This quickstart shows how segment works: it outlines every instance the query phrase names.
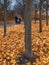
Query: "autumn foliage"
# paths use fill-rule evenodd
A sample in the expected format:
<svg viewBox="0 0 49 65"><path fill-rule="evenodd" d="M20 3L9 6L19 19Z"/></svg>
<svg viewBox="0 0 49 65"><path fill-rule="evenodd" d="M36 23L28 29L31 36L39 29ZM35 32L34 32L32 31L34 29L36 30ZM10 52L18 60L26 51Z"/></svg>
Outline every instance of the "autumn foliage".
<svg viewBox="0 0 49 65"><path fill-rule="evenodd" d="M0 65L18 65L16 62L18 61L16 60L22 53L23 51L24 53L25 48L24 35L25 31L24 26L23 24L18 24L20 25L16 25L7 27L7 35L4 39L3 34L4 31L3 30L5 29L1 28L0 29ZM46 26L46 22L43 21L43 27L42 25L43 32L39 33L39 21L37 21L36 25L33 21L32 26L32 50L34 53L35 54L39 56L40 58L41 59L36 59L36 62L33 62L34 65L49 65L49 26ZM29 62L27 63L26 64L26 65L30 65L30 62Z"/></svg>

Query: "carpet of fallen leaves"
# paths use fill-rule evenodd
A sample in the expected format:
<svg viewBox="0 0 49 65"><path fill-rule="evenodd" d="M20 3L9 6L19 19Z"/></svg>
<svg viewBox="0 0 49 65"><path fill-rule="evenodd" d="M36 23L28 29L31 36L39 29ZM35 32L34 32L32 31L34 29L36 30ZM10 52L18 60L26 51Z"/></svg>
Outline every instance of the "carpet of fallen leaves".
<svg viewBox="0 0 49 65"><path fill-rule="evenodd" d="M19 57L24 50L25 47L23 46L25 45L24 42L24 25L22 24L18 24L20 25L16 25L7 27L7 35L4 39L3 34L4 29L2 28L0 28L0 65L19 65L15 62L17 61L16 58ZM43 25L42 26L43 32L39 33L39 22L37 22L36 25L33 21L32 25L32 49L34 53L35 54L36 54L41 57L39 58L41 59L36 59L36 62L33 62L33 65L49 65L49 26L46 26L46 22L43 21ZM31 65L29 61L28 63L25 64L27 65Z"/></svg>

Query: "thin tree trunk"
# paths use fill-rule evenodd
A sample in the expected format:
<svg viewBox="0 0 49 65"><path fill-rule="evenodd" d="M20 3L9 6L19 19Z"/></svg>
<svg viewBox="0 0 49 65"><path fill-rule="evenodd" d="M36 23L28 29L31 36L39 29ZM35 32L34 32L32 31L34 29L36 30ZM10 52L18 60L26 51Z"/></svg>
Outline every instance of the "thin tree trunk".
<svg viewBox="0 0 49 65"><path fill-rule="evenodd" d="M6 17L7 5L7 0L4 0L4 36L6 36Z"/></svg>
<svg viewBox="0 0 49 65"><path fill-rule="evenodd" d="M6 36L6 9L4 12L4 36Z"/></svg>
<svg viewBox="0 0 49 65"><path fill-rule="evenodd" d="M35 24L36 22L36 18L37 10L35 8Z"/></svg>
<svg viewBox="0 0 49 65"><path fill-rule="evenodd" d="M42 7L41 3L42 5L42 1L40 0L40 17L39 28L39 32L42 32L42 16L41 9L42 11L41 5Z"/></svg>
<svg viewBox="0 0 49 65"><path fill-rule="evenodd" d="M46 13L46 26L48 26L48 4L47 2Z"/></svg>

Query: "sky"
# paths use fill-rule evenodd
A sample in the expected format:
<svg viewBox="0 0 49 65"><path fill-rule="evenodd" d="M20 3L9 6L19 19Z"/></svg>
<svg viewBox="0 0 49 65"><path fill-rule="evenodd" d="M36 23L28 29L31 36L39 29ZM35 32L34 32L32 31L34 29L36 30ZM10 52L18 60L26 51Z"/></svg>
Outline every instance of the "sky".
<svg viewBox="0 0 49 65"><path fill-rule="evenodd" d="M17 0L17 1L19 1L19 3L18 2L16 2L16 0L12 0L11 4L10 4L10 9L13 10L15 5L18 5L16 6L17 8L19 8L20 7L20 4L19 3L23 4L23 0ZM40 0L35 0L35 2L33 2L33 4L32 4L32 8L34 8L34 5L39 3ZM17 6L19 6L19 7L17 7ZM34 1L32 0L32 1ZM37 2L35 3L35 2ZM3 1L3 0L2 0Z"/></svg>
<svg viewBox="0 0 49 65"><path fill-rule="evenodd" d="M16 0L12 0L11 6L11 10L13 10L14 6L14 5L18 5L18 2L17 4ZM23 2L23 0L17 0L18 1L22 4ZM39 1L40 0L35 0L38 5Z"/></svg>

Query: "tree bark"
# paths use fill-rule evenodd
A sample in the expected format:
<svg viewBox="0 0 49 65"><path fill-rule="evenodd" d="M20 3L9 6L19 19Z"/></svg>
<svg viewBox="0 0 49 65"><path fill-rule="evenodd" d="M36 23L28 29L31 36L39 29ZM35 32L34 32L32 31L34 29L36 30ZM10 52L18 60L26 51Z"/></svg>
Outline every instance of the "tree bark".
<svg viewBox="0 0 49 65"><path fill-rule="evenodd" d="M40 0L40 14L39 18L40 16L39 20L40 18L39 23L39 32L42 32L42 16L41 9L42 11L41 5L42 7L42 1Z"/></svg>
<svg viewBox="0 0 49 65"><path fill-rule="evenodd" d="M4 12L4 36L6 36L6 9Z"/></svg>
<svg viewBox="0 0 49 65"><path fill-rule="evenodd" d="M29 58L30 56L31 58L32 50L32 46L31 42L32 44L31 39L31 27L32 15L31 17L32 9L32 0L25 0L25 5L24 14L24 18L25 30L25 51Z"/></svg>
<svg viewBox="0 0 49 65"><path fill-rule="evenodd" d="M48 3L47 1L46 12L46 26L48 26Z"/></svg>
<svg viewBox="0 0 49 65"><path fill-rule="evenodd" d="M35 22L36 24L36 20L37 16L36 18L37 12L36 8L35 10Z"/></svg>
<svg viewBox="0 0 49 65"><path fill-rule="evenodd" d="M7 12L6 14L7 8L7 0L4 0L4 36L6 36L6 16Z"/></svg>

